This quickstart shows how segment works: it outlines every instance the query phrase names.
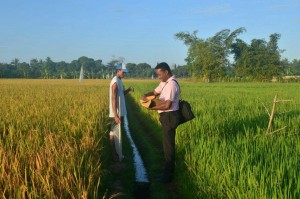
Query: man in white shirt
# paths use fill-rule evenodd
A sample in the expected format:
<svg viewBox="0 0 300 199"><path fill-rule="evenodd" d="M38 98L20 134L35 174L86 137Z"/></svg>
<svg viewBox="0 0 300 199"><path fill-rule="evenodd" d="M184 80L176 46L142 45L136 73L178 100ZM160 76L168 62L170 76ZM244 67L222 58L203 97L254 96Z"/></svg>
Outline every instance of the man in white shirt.
<svg viewBox="0 0 300 199"><path fill-rule="evenodd" d="M170 68L168 64L164 62L158 64L155 68L157 76L161 81L157 88L156 87L154 91L146 93L141 97L145 101L147 96L155 96L160 95L159 98L162 102L156 106L148 109L153 110L157 110L160 116L159 120L160 120L162 126L163 132L163 147L165 159L164 171L162 175L156 181L166 183L172 181L174 172L175 164L175 133L180 121L179 105L180 89L176 79L172 74Z"/></svg>
<svg viewBox="0 0 300 199"><path fill-rule="evenodd" d="M111 120L110 137L110 142L112 150L112 155L114 160L117 161L119 158L115 148L114 141L114 133L113 131L117 125L121 123L121 118L127 114L126 106L125 102L125 98L124 96L131 91L135 91L133 87L129 87L129 88L125 90L121 79L124 78L125 75L128 71L125 64L118 64L116 67L116 76L114 76L110 83L109 96L109 116ZM120 102L119 104L119 100L120 98ZM118 106L120 105L121 107Z"/></svg>

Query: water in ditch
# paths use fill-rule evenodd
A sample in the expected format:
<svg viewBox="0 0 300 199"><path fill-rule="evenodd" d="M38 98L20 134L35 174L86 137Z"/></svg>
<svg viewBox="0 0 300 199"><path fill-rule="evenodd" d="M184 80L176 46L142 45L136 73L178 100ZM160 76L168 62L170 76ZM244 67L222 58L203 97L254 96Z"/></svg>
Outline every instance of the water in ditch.
<svg viewBox="0 0 300 199"><path fill-rule="evenodd" d="M127 116L125 116L124 119L124 126L125 132L128 138L130 143L133 150L133 157L135 170L135 174L136 182L147 183L149 182L148 178L147 173L140 155L138 150L131 136L130 130L129 129Z"/></svg>

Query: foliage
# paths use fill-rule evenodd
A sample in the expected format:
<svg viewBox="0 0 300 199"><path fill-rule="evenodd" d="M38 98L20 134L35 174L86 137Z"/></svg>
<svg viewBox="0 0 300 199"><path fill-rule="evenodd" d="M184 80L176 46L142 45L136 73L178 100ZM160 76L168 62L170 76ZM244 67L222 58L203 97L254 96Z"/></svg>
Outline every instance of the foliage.
<svg viewBox="0 0 300 199"><path fill-rule="evenodd" d="M246 30L243 28L239 28L232 32L231 33L229 29L225 29L217 33L212 37L205 40L203 39L199 39L196 35L197 32L195 30L191 35L190 33L180 32L175 34L176 38L183 41L189 48L188 52L188 56L186 59L188 65L191 69L191 75L194 77L200 77L209 82L219 78L225 76L226 67L230 66L228 58L230 52L230 48L233 42L237 36Z"/></svg>
<svg viewBox="0 0 300 199"><path fill-rule="evenodd" d="M238 76L242 76L260 80L270 80L274 77L281 76L283 71L280 60L280 52L281 52L278 48L278 41L281 35L277 34L272 34L268 43L262 39L252 39L250 46L241 40L237 40L232 46L232 52L234 53L235 65L234 63L235 71Z"/></svg>
<svg viewBox="0 0 300 199"><path fill-rule="evenodd" d="M290 62L286 59L284 59L281 61L284 71L285 75L290 76L300 76L300 58L299 60L295 59L294 60Z"/></svg>
<svg viewBox="0 0 300 199"><path fill-rule="evenodd" d="M280 34L275 33L270 35L270 39L268 43L263 39L253 39L249 45L242 40L237 38L237 36L245 31L245 28L238 28L232 32L228 29L221 30L212 37L207 39L197 38L197 30L192 33L182 32L175 34L176 38L183 41L188 47L188 54L186 60L190 75L195 78L200 78L207 82L224 80L224 77L235 77L235 76L249 80L269 81L275 77L281 77L284 73L284 63L286 65L286 71L293 75L299 73L299 63L296 61L287 65L281 58L281 53L284 52L278 48L278 41L280 38ZM229 58L232 55L234 59L232 63L231 63Z"/></svg>
<svg viewBox="0 0 300 199"><path fill-rule="evenodd" d="M184 66L176 66L172 71L172 72L176 77L181 78L185 78L190 77L188 71L188 66L186 65L182 65Z"/></svg>
<svg viewBox="0 0 300 199"><path fill-rule="evenodd" d="M154 70L149 64L145 63L136 64L132 63L128 63L127 66L128 70L129 68L129 72L126 76L126 77L133 78L142 78L146 77L150 78L155 73Z"/></svg>
<svg viewBox="0 0 300 199"><path fill-rule="evenodd" d="M83 56L75 60L71 61L71 64L64 61L56 62L52 61L51 58L47 57L46 60L41 60L33 59L28 63L24 62L20 63L18 59L14 59L10 64L0 63L0 78L32 78L55 79L75 79L79 78L79 76L81 65L84 69L84 79L108 79L115 75L115 66L119 63L123 62L124 58L113 58L110 62L105 65L102 62L102 60L96 60ZM145 63L134 64L133 62L128 64L130 71L127 75L128 77L137 78L151 78L152 74L154 74L154 71L149 64Z"/></svg>

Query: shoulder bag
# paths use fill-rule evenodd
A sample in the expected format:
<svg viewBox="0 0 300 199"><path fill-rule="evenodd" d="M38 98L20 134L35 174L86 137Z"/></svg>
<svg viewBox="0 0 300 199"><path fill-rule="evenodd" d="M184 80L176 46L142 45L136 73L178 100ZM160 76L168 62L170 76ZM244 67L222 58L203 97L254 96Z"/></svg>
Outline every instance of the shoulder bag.
<svg viewBox="0 0 300 199"><path fill-rule="evenodd" d="M195 116L193 112L192 113L192 109L190 103L186 101L181 99L181 94L180 95L179 106L179 110L181 115L180 124L182 124L191 120L195 118ZM181 93L181 89L178 82L175 80L174 80L177 84L179 86L180 92Z"/></svg>

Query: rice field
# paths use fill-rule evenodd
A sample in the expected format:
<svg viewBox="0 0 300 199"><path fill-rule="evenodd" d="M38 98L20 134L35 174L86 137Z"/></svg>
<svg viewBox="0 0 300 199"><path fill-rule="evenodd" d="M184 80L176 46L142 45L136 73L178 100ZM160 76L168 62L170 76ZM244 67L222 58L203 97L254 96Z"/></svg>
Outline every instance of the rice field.
<svg viewBox="0 0 300 199"><path fill-rule="evenodd" d="M177 128L176 140L176 185L185 198L300 198L300 136L300 84L294 83L283 84L275 83L213 83L209 84L197 83L179 80L182 91L181 97L191 103L196 119ZM104 179L107 175L107 169L104 165L105 155L108 97L109 80L85 80L81 83L76 80L0 80L0 198L102 198L105 193ZM135 92L130 94L138 104L142 93L153 90L158 84L158 80L124 80L124 85L135 86ZM265 134L269 120L269 116L266 110L271 111L275 94L278 94L278 100L294 100L290 102L277 103L275 115L271 128L271 132L284 128L269 136ZM147 118L138 118L152 121L154 125L159 125L158 116L156 112L142 108L134 111L142 111L147 113ZM160 135L161 131L152 133Z"/></svg>
<svg viewBox="0 0 300 199"><path fill-rule="evenodd" d="M108 100L107 81L85 81L79 85L78 80L0 80L0 94L1 98L0 105L0 198L99 198L103 195L101 191L103 178L106 172L103 168L105 125L107 121L107 106Z"/></svg>
<svg viewBox="0 0 300 199"><path fill-rule="evenodd" d="M258 83L216 83L208 84L180 81L182 92L181 97L191 103L196 119L178 127L176 138L176 183L186 198L300 198L300 106L300 84ZM158 85L158 81L145 82L141 81L135 82L130 81L130 85L136 84L134 98L137 103L142 93L153 90ZM268 112L271 112L274 97L278 93L278 100L294 100L290 102L278 103L270 132L286 127L266 137L266 132L269 120ZM157 113L144 109L140 109L148 114L155 124L159 124ZM158 134L161 132L152 132Z"/></svg>

